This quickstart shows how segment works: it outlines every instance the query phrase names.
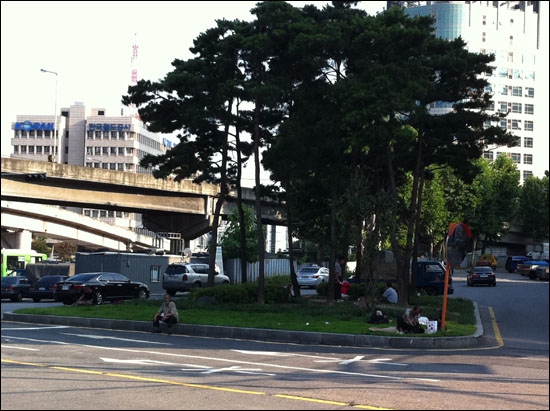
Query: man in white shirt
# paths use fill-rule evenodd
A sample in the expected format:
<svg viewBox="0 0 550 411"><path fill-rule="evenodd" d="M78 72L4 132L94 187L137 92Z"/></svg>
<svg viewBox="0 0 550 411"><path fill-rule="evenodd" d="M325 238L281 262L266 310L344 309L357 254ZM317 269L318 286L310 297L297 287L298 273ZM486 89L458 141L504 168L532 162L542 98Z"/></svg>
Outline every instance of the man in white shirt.
<svg viewBox="0 0 550 411"><path fill-rule="evenodd" d="M392 288L392 283L387 281L386 285L387 287L383 294L383 297L386 298L387 302L391 303L396 304L398 300L398 295L395 289Z"/></svg>

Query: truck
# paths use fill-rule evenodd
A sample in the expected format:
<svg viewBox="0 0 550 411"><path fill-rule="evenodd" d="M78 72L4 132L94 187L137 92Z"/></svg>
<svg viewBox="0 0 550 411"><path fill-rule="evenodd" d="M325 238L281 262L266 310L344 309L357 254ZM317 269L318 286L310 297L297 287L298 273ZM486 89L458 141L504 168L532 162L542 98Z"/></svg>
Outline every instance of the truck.
<svg viewBox="0 0 550 411"><path fill-rule="evenodd" d="M540 243L533 246L534 250L535 251L528 252L527 255L531 260L541 260L548 261L549 259L549 243Z"/></svg>
<svg viewBox="0 0 550 411"><path fill-rule="evenodd" d="M491 267L492 270L495 271L497 267L497 261L494 255L490 254L483 254L483 256L482 254L477 262L476 260L476 266L486 266Z"/></svg>

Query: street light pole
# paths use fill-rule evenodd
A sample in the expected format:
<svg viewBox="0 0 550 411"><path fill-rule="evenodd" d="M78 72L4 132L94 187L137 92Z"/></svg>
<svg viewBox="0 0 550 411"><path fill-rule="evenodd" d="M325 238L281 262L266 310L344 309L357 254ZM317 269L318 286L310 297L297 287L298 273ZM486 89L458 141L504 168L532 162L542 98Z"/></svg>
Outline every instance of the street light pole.
<svg viewBox="0 0 550 411"><path fill-rule="evenodd" d="M57 92L58 74L59 73L43 69L40 69L41 72L54 74L56 79L55 94L55 101L54 124L54 131L53 129L54 137L54 157L55 155L55 148L56 146L58 151L57 156L57 163L61 164L61 156L62 152L61 147L61 143L62 139L61 136L58 136L57 123ZM60 139L58 144L57 139Z"/></svg>

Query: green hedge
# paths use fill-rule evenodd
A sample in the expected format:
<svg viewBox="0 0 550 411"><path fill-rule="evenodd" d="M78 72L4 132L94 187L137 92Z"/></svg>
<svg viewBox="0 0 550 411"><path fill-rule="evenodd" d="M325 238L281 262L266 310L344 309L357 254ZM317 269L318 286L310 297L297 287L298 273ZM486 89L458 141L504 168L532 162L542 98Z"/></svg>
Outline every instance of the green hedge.
<svg viewBox="0 0 550 411"><path fill-rule="evenodd" d="M224 285L207 288L196 288L191 290L191 299L194 301L203 296L214 297L219 303L230 304L244 304L255 303L257 300L257 295L258 281L248 283L229 285ZM276 276L278 277L266 278L264 283L265 299L266 303L284 303L289 301L289 296L287 286L290 282L290 276Z"/></svg>

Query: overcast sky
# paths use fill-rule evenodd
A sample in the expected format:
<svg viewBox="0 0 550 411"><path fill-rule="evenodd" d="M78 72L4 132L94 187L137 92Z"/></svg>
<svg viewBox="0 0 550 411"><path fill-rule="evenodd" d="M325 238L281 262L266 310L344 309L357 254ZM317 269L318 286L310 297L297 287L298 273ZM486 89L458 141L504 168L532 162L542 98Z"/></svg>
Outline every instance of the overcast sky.
<svg viewBox="0 0 550 411"><path fill-rule="evenodd" d="M83 102L88 110L93 107L105 108L108 115L121 115L121 96L126 93L131 79L131 66L132 46L137 33L138 55L137 65L139 79L159 80L172 69L171 62L176 58L184 59L192 56L188 49L197 35L214 25L217 18L252 20L249 10L257 3L253 1L115 2L27 2L1 1L1 145L3 157L11 154L11 125L17 114L54 114L55 98L55 75L40 72L41 68L58 73L58 108L67 107L77 101ZM363 2L360 7L373 14L384 9L386 1ZM312 3L320 7L329 2L290 2L299 7Z"/></svg>

